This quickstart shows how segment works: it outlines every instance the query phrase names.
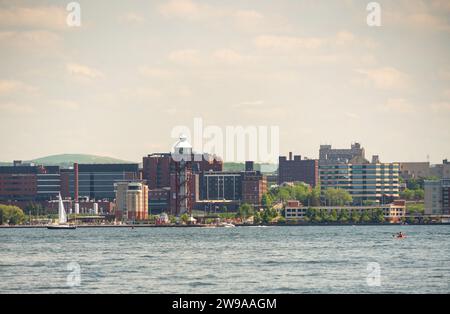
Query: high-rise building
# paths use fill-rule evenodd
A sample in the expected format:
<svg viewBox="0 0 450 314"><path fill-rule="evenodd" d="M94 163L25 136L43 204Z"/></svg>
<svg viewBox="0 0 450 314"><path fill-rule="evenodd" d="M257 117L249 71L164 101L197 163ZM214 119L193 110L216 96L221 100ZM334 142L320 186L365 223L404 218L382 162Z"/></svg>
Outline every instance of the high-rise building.
<svg viewBox="0 0 450 314"><path fill-rule="evenodd" d="M117 220L139 221L148 219L148 186L142 182L136 181L125 181L121 182L115 182L116 200L116 210L115 215Z"/></svg>
<svg viewBox="0 0 450 314"><path fill-rule="evenodd" d="M321 145L319 153L319 163L347 163L351 160L356 157L365 158L365 151L363 147L362 148L360 143L355 143L351 145L350 149L333 149L331 145Z"/></svg>
<svg viewBox="0 0 450 314"><path fill-rule="evenodd" d="M342 189L348 191L353 198L353 204L360 205L367 201L371 201L383 204L390 203L399 197L399 167L398 163L370 163L367 161L363 161L359 158L354 158L352 163L333 163L321 164L319 167L321 188L324 190L328 188L333 188Z"/></svg>
<svg viewBox="0 0 450 314"><path fill-rule="evenodd" d="M289 153L289 160L284 156L279 157L278 184L281 184L287 182L303 182L308 184L315 188L319 181L318 160L303 159L300 155L297 155L292 158L292 153Z"/></svg>
<svg viewBox="0 0 450 314"><path fill-rule="evenodd" d="M430 215L450 215L450 204L449 200L450 194L450 179L441 179L439 180L425 180L424 184L425 194L425 214Z"/></svg>

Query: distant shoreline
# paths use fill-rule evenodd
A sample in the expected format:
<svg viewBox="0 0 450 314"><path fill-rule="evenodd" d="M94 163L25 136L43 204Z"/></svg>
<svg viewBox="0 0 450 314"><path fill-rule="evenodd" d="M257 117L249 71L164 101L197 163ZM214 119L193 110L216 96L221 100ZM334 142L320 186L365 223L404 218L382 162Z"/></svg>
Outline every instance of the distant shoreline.
<svg viewBox="0 0 450 314"><path fill-rule="evenodd" d="M334 224L330 223L326 224L319 224L305 223L303 224L257 224L253 225L247 224L236 224L235 227L305 227L320 226L324 227L333 226L345 226L349 227L366 226L411 226L422 225L426 226L445 225L450 225L450 223L421 223L401 224L383 223L379 224L375 223L357 224ZM215 227L210 225L161 225L148 224L136 225L96 225L77 225L77 228L130 228L128 229L137 228L202 228ZM9 226L1 225L0 229L45 229L48 227L45 225L38 225L34 226L24 225ZM218 228L225 228L223 227L217 227Z"/></svg>

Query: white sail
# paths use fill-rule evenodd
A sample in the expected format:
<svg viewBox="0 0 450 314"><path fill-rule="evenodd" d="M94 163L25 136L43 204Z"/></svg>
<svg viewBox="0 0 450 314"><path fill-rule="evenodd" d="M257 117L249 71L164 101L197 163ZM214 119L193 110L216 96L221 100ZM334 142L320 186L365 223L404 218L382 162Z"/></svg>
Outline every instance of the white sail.
<svg viewBox="0 0 450 314"><path fill-rule="evenodd" d="M66 224L67 222L67 216L65 211L64 206L61 195L59 193L59 206L58 210L59 214L59 224Z"/></svg>

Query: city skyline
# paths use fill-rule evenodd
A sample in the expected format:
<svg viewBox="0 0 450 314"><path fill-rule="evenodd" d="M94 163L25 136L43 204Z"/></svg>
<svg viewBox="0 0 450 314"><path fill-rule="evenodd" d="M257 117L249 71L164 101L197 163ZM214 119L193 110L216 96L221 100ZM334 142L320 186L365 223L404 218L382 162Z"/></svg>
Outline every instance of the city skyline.
<svg viewBox="0 0 450 314"><path fill-rule="evenodd" d="M450 87L449 4L445 1L378 1L382 9L382 27L369 27L366 22L368 2L346 0L329 3L286 1L226 1L169 0L163 1L120 3L108 1L81 1L81 27L67 27L66 1L0 1L0 127L2 147L0 161L26 160L54 154L81 153L109 156L130 161L140 161L147 153L168 151L175 140L170 133L178 124L193 128L194 118L201 117L205 124L219 127L277 125L280 131L280 155L286 155L289 151L312 158L318 158L319 145L326 144L345 148L358 141L366 148L366 155L379 154L382 162L427 161L428 154L432 163L439 163L450 155Z"/></svg>

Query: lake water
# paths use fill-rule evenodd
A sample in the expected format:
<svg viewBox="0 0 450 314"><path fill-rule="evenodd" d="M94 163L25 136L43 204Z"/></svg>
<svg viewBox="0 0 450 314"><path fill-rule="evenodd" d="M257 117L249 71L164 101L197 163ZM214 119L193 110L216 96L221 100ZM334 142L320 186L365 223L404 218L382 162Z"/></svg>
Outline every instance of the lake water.
<svg viewBox="0 0 450 314"><path fill-rule="evenodd" d="M79 228L75 230L20 229L0 229L0 293L247 293L450 293L450 226L313 226L308 227L248 227L226 228ZM397 230L408 234L406 239L399 240L391 237Z"/></svg>

